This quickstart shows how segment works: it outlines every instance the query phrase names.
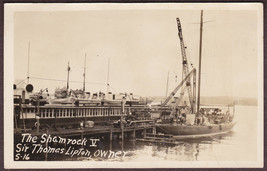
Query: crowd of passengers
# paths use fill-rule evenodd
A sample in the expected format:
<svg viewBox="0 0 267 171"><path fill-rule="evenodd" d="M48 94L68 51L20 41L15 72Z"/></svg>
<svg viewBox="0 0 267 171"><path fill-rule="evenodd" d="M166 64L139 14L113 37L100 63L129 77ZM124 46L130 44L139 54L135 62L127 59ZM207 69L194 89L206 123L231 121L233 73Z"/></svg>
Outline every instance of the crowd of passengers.
<svg viewBox="0 0 267 171"><path fill-rule="evenodd" d="M228 123L232 122L233 118L232 114L231 116L228 110L225 112L218 108L201 108L198 114L196 114L194 124L199 125L204 125L209 123L211 124L215 124ZM173 123L180 124L182 125L186 123L187 115L187 114L191 113L189 107L184 107L176 108L169 113L167 112L163 113L161 116L161 122L164 123Z"/></svg>

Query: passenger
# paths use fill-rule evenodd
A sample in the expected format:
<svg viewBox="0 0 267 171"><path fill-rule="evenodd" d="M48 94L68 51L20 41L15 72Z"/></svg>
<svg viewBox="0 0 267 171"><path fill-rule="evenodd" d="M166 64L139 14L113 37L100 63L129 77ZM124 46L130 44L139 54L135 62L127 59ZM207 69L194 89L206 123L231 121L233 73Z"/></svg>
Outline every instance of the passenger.
<svg viewBox="0 0 267 171"><path fill-rule="evenodd" d="M196 125L199 125L200 124L200 120L199 115L197 115L195 121Z"/></svg>
<svg viewBox="0 0 267 171"><path fill-rule="evenodd" d="M201 117L201 125L204 125L205 119L203 115Z"/></svg>
<svg viewBox="0 0 267 171"><path fill-rule="evenodd" d="M208 112L209 115L212 115L213 114L213 110L211 108Z"/></svg>
<svg viewBox="0 0 267 171"><path fill-rule="evenodd" d="M186 114L184 113L182 115L186 120Z"/></svg>
<svg viewBox="0 0 267 171"><path fill-rule="evenodd" d="M175 119L176 124L178 121L178 114L176 112L174 117Z"/></svg>
<svg viewBox="0 0 267 171"><path fill-rule="evenodd" d="M174 121L174 119L172 118L170 118L170 123L173 123Z"/></svg>
<svg viewBox="0 0 267 171"><path fill-rule="evenodd" d="M204 114L205 113L203 108L201 108L199 112L202 114Z"/></svg>
<svg viewBox="0 0 267 171"><path fill-rule="evenodd" d="M199 125L203 125L204 121L204 119L203 114L202 116L201 114L197 116L196 119L196 124Z"/></svg>
<svg viewBox="0 0 267 171"><path fill-rule="evenodd" d="M168 119L170 119L170 123L173 123L174 119L174 118L173 114L170 114L170 118Z"/></svg>
<svg viewBox="0 0 267 171"><path fill-rule="evenodd" d="M180 112L182 115L186 113L185 110L185 108L183 106L180 111Z"/></svg>
<svg viewBox="0 0 267 171"><path fill-rule="evenodd" d="M185 124L186 120L186 119L183 115L181 118L181 125Z"/></svg>
<svg viewBox="0 0 267 171"><path fill-rule="evenodd" d="M177 123L181 123L181 116L182 115L178 114L177 121Z"/></svg>

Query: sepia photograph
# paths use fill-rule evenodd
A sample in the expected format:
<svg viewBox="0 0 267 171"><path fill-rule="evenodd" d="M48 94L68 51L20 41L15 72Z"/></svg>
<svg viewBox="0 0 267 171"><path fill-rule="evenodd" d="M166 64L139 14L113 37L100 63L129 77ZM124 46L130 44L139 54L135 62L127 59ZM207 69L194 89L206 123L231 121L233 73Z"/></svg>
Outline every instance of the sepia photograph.
<svg viewBox="0 0 267 171"><path fill-rule="evenodd" d="M4 150L4 165L5 169L24 168L218 168L263 167L264 114L263 105L263 5L259 3L112 3L48 4L6 3L4 7Z"/></svg>

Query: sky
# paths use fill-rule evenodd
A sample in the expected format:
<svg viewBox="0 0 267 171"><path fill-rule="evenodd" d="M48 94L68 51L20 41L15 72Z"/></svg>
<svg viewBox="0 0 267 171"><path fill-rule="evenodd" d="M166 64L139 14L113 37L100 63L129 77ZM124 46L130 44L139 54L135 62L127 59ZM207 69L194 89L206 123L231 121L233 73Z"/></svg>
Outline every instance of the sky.
<svg viewBox="0 0 267 171"><path fill-rule="evenodd" d="M87 9L89 10L41 11L35 10L14 12L14 83L27 78L28 62L29 55L29 82L34 85L34 91L46 88L52 93L56 87L66 86L68 61L71 67L70 78L70 89L82 89L84 59L86 53L86 91L94 92L107 90L106 84L108 79L108 60L110 60L109 67L109 77L110 91L115 93L124 92L132 93L144 96L165 96L168 71L169 73L169 94L182 79L182 59L177 27L176 18L180 19L182 26L184 40L187 47L187 59L198 69L200 9L188 10L168 8L154 9L148 9L112 10L103 8L99 10ZM259 36L259 19L256 10L244 10L217 8L204 9L204 14L202 66L201 95L206 96L220 96L257 97L258 89L258 62ZM35 78L44 78L62 81L41 80ZM19 86L26 86L26 82ZM30 49L28 54L29 41Z"/></svg>

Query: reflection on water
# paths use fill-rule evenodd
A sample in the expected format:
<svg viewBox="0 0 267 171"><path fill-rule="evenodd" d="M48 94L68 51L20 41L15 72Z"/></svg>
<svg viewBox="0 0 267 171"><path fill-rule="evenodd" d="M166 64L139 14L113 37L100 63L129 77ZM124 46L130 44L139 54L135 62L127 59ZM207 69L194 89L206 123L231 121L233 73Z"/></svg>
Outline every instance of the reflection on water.
<svg viewBox="0 0 267 171"><path fill-rule="evenodd" d="M132 154L124 159L124 161L142 161L145 157L147 161L148 160L165 160L188 161L196 161L201 160L203 154L208 155L212 157L213 155L212 153L216 151L214 148L217 148L216 145L221 144L229 144L231 143L234 132L230 132L222 135L218 135L210 137L206 137L194 139L178 140L179 144L174 145L159 143L135 142L135 145L132 145L133 142L125 142L125 148Z"/></svg>
<svg viewBox="0 0 267 171"><path fill-rule="evenodd" d="M128 155L120 161L165 161L163 160L172 161L257 161L257 133L256 129L257 123L257 107L253 106L237 106L234 121L237 122L233 130L227 133L208 137L204 137L195 139L177 140L178 144L176 145L171 145L162 143L160 144L141 142L136 142L128 141L124 142L124 150L128 151Z"/></svg>

